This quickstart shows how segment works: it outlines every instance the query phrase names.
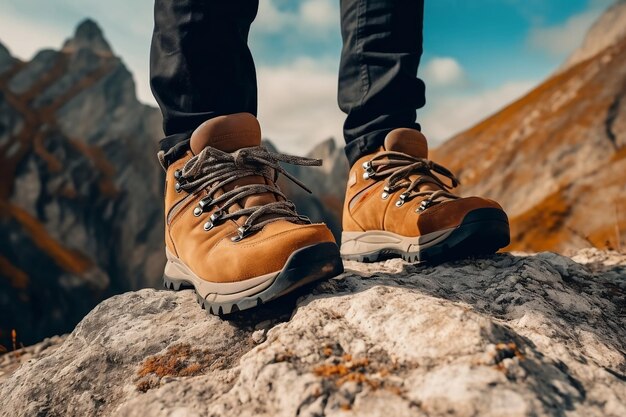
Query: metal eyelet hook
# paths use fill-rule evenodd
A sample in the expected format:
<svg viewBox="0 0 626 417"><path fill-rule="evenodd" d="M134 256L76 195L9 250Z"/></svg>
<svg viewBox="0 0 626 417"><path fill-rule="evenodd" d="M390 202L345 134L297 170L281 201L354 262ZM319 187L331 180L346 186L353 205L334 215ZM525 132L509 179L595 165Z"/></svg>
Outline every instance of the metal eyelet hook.
<svg viewBox="0 0 626 417"><path fill-rule="evenodd" d="M421 202L416 211L417 212L421 212L425 210L431 205L432 201L428 200L430 199L426 199Z"/></svg>
<svg viewBox="0 0 626 417"><path fill-rule="evenodd" d="M208 197L204 197L206 198L201 199L198 204L201 209L204 209L204 207L209 206L211 203L212 205L212 198Z"/></svg>
<svg viewBox="0 0 626 417"><path fill-rule="evenodd" d="M194 216L199 217L205 211L205 207L207 207L212 203L212 199L209 197L205 197L199 201L198 205L194 210L193 212Z"/></svg>
<svg viewBox="0 0 626 417"><path fill-rule="evenodd" d="M408 194L406 193L402 193L401 195L400 193L399 200L394 204L398 207L401 207L405 202L405 201L408 196Z"/></svg>
<svg viewBox="0 0 626 417"><path fill-rule="evenodd" d="M210 215L210 221L214 223L218 221L222 216L222 214L223 214L221 210L217 210L217 211Z"/></svg>
<svg viewBox="0 0 626 417"><path fill-rule="evenodd" d="M373 170L371 161L367 161L363 163L362 166L365 171L363 174L363 179L367 179L366 180L372 177L375 173L375 171Z"/></svg>
<svg viewBox="0 0 626 417"><path fill-rule="evenodd" d="M220 209L212 214L211 215L209 219L204 225L204 230L207 231L211 230L215 225L215 224L221 217L223 213Z"/></svg>
<svg viewBox="0 0 626 417"><path fill-rule="evenodd" d="M384 201L385 200L390 196L390 194L391 191L389 187L385 186L383 190L383 194L382 192L381 197Z"/></svg>
<svg viewBox="0 0 626 417"><path fill-rule="evenodd" d="M237 229L238 233L237 235L231 238L232 243L233 242L238 242L245 238L250 227L249 225L246 225L242 226Z"/></svg>

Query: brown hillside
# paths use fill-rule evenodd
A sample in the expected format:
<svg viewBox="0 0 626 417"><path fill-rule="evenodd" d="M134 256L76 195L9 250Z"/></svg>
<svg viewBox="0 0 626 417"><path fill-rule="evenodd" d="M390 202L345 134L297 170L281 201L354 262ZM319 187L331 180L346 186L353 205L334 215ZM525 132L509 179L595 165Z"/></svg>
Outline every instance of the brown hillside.
<svg viewBox="0 0 626 417"><path fill-rule="evenodd" d="M626 87L626 37L596 55L553 76L527 95L481 123L453 138L434 151L436 159L459 174L465 193L486 195L501 202L510 215L512 223L512 244L509 249L534 251L541 250L564 251L592 245L601 248L619 248L626 239Z"/></svg>

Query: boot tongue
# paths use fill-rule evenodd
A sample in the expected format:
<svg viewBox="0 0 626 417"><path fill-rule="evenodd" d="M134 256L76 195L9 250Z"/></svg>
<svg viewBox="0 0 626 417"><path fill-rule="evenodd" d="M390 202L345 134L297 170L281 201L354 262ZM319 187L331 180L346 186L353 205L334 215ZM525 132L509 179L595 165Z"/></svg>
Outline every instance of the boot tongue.
<svg viewBox="0 0 626 417"><path fill-rule="evenodd" d="M387 151L392 151L404 153L419 158L428 159L428 145L425 137L419 130L404 128L400 128L392 131L386 136L384 143L384 149ZM428 190L435 191L442 189L437 184L427 183L418 187L419 191L424 191ZM418 175L411 175L411 179L415 179Z"/></svg>
<svg viewBox="0 0 626 417"><path fill-rule="evenodd" d="M428 145L425 136L418 130L406 128L399 128L388 133L384 142L384 149L387 151L392 151L404 153L415 157L427 159L428 157Z"/></svg>
<svg viewBox="0 0 626 417"><path fill-rule="evenodd" d="M236 114L219 116L209 120L200 125L193 133L190 140L190 145L192 152L196 155L208 146L218 149L225 152L231 153L243 148L259 146L261 142L261 130L258 121L252 114L246 113L240 113Z"/></svg>
<svg viewBox="0 0 626 417"><path fill-rule="evenodd" d="M239 113L230 115L216 117L205 122L194 131L190 140L191 151L196 155L208 146L218 149L224 152L231 153L243 148L261 146L261 130L258 120L250 113ZM230 213L240 209L268 204L278 200L273 193L260 193L243 198L236 204L229 208ZM246 176L224 186L224 193L241 186L253 184L266 184L264 176ZM246 218L242 216L236 221L240 226Z"/></svg>

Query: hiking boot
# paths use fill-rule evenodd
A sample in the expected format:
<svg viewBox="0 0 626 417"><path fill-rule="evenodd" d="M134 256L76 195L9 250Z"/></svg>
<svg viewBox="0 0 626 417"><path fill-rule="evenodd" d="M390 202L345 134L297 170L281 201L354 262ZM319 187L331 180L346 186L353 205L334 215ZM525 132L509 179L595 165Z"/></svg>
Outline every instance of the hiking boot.
<svg viewBox="0 0 626 417"><path fill-rule="evenodd" d="M361 158L351 168L348 182L343 214L343 227L341 251L343 259L371 262L386 258L399 256L410 262L426 261L434 263L474 255L494 253L499 249L508 245L510 240L508 218L500 205L494 201L478 197L460 198L449 191L458 185L458 181L450 171L428 159L428 149L426 138L417 130L403 128L391 131L378 151Z"/></svg>
<svg viewBox="0 0 626 417"><path fill-rule="evenodd" d="M281 296L305 284L340 274L343 270L338 248L330 231L324 224L312 224L309 219L297 213L293 203L288 200L276 185L277 175L282 174L306 189L306 187L282 168L279 162L301 165L320 165L321 161L272 153L261 146L261 133L257 119L248 113L216 117L204 123L195 130L190 139L190 151L166 169L165 203L166 223L165 233L167 262L164 274L165 287L176 290L193 285L203 308L213 314L227 314L257 306ZM163 153L159 157L163 164Z"/></svg>

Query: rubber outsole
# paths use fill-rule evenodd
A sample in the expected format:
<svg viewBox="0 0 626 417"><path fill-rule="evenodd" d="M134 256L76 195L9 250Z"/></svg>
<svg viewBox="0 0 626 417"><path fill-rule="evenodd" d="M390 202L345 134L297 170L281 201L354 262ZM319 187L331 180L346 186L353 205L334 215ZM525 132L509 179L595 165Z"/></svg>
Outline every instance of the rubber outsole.
<svg viewBox="0 0 626 417"><path fill-rule="evenodd" d="M209 313L214 315L223 316L250 309L277 299L301 287L314 282L329 279L342 273L344 269L337 245L331 242L324 242L300 249L291 254L285 265L270 285L258 293L228 302L221 303L211 302L201 296L192 283L185 281L171 279L164 274L164 284L165 288L176 291L187 289L193 289L196 293L197 302Z"/></svg>
<svg viewBox="0 0 626 417"><path fill-rule="evenodd" d="M372 252L361 254L342 255L342 259L369 263L399 257L408 262L412 262L436 264L468 257L492 254L505 247L510 243L510 230L507 216L503 211L495 208L485 208L474 210L468 213L458 227L444 240L434 245L415 252L405 252L397 249L383 248Z"/></svg>

